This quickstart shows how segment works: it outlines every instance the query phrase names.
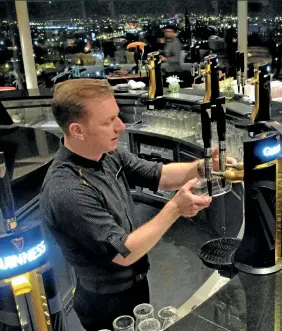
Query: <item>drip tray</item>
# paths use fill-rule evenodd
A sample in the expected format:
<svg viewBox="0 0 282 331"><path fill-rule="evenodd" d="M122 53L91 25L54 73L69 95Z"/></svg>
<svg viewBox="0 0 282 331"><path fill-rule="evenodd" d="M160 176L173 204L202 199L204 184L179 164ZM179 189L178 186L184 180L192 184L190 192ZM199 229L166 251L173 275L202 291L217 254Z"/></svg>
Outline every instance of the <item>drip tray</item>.
<svg viewBox="0 0 282 331"><path fill-rule="evenodd" d="M240 239L229 237L224 238L214 239L207 242L200 248L199 255L200 259L204 262L204 264L211 268L219 270L225 268L230 267L232 264L231 258L241 243Z"/></svg>

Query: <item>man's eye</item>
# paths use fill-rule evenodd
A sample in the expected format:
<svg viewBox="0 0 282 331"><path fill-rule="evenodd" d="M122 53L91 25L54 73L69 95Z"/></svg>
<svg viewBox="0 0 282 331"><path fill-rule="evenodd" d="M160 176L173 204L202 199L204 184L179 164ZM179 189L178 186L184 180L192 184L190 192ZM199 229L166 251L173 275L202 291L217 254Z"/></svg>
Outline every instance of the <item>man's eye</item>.
<svg viewBox="0 0 282 331"><path fill-rule="evenodd" d="M109 125L113 122L115 118L113 118L109 119L106 123L105 121L105 125Z"/></svg>

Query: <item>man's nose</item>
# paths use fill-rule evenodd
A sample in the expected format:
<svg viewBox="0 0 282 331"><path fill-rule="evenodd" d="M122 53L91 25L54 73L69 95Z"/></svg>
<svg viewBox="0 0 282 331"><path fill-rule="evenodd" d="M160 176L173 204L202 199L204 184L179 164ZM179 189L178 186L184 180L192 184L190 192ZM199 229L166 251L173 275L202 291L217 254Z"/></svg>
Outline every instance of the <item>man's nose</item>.
<svg viewBox="0 0 282 331"><path fill-rule="evenodd" d="M118 121L116 127L116 131L123 131L127 128L126 127L122 120L118 117L117 120Z"/></svg>

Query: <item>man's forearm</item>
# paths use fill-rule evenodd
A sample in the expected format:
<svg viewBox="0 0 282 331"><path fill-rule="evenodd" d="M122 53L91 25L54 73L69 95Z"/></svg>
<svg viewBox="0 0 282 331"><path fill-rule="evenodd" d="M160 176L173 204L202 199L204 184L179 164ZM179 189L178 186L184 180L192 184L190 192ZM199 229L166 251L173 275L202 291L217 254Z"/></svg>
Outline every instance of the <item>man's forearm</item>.
<svg viewBox="0 0 282 331"><path fill-rule="evenodd" d="M131 253L125 258L118 254L112 261L123 266L129 266L137 261L151 250L158 242L164 234L173 224L180 216L174 203L169 201L162 210L150 221L139 228L129 235L124 245L129 249Z"/></svg>
<svg viewBox="0 0 282 331"><path fill-rule="evenodd" d="M162 170L161 178L160 180L159 189L170 190L177 190L185 184L190 180L197 177L199 178L199 174L197 169L198 161L187 163L172 163L165 165L163 165ZM201 159L201 167L203 166L203 162Z"/></svg>

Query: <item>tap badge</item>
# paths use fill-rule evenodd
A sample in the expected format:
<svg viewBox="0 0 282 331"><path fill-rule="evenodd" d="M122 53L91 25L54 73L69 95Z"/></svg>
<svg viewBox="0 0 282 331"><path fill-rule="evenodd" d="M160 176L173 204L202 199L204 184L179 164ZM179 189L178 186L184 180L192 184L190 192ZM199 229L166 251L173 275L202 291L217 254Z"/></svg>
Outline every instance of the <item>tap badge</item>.
<svg viewBox="0 0 282 331"><path fill-rule="evenodd" d="M23 250L24 246L24 237L19 237L21 238L15 238L11 240L11 242L20 254Z"/></svg>
<svg viewBox="0 0 282 331"><path fill-rule="evenodd" d="M0 165L0 178L4 178L4 177L6 173L6 167L5 163L4 163Z"/></svg>

